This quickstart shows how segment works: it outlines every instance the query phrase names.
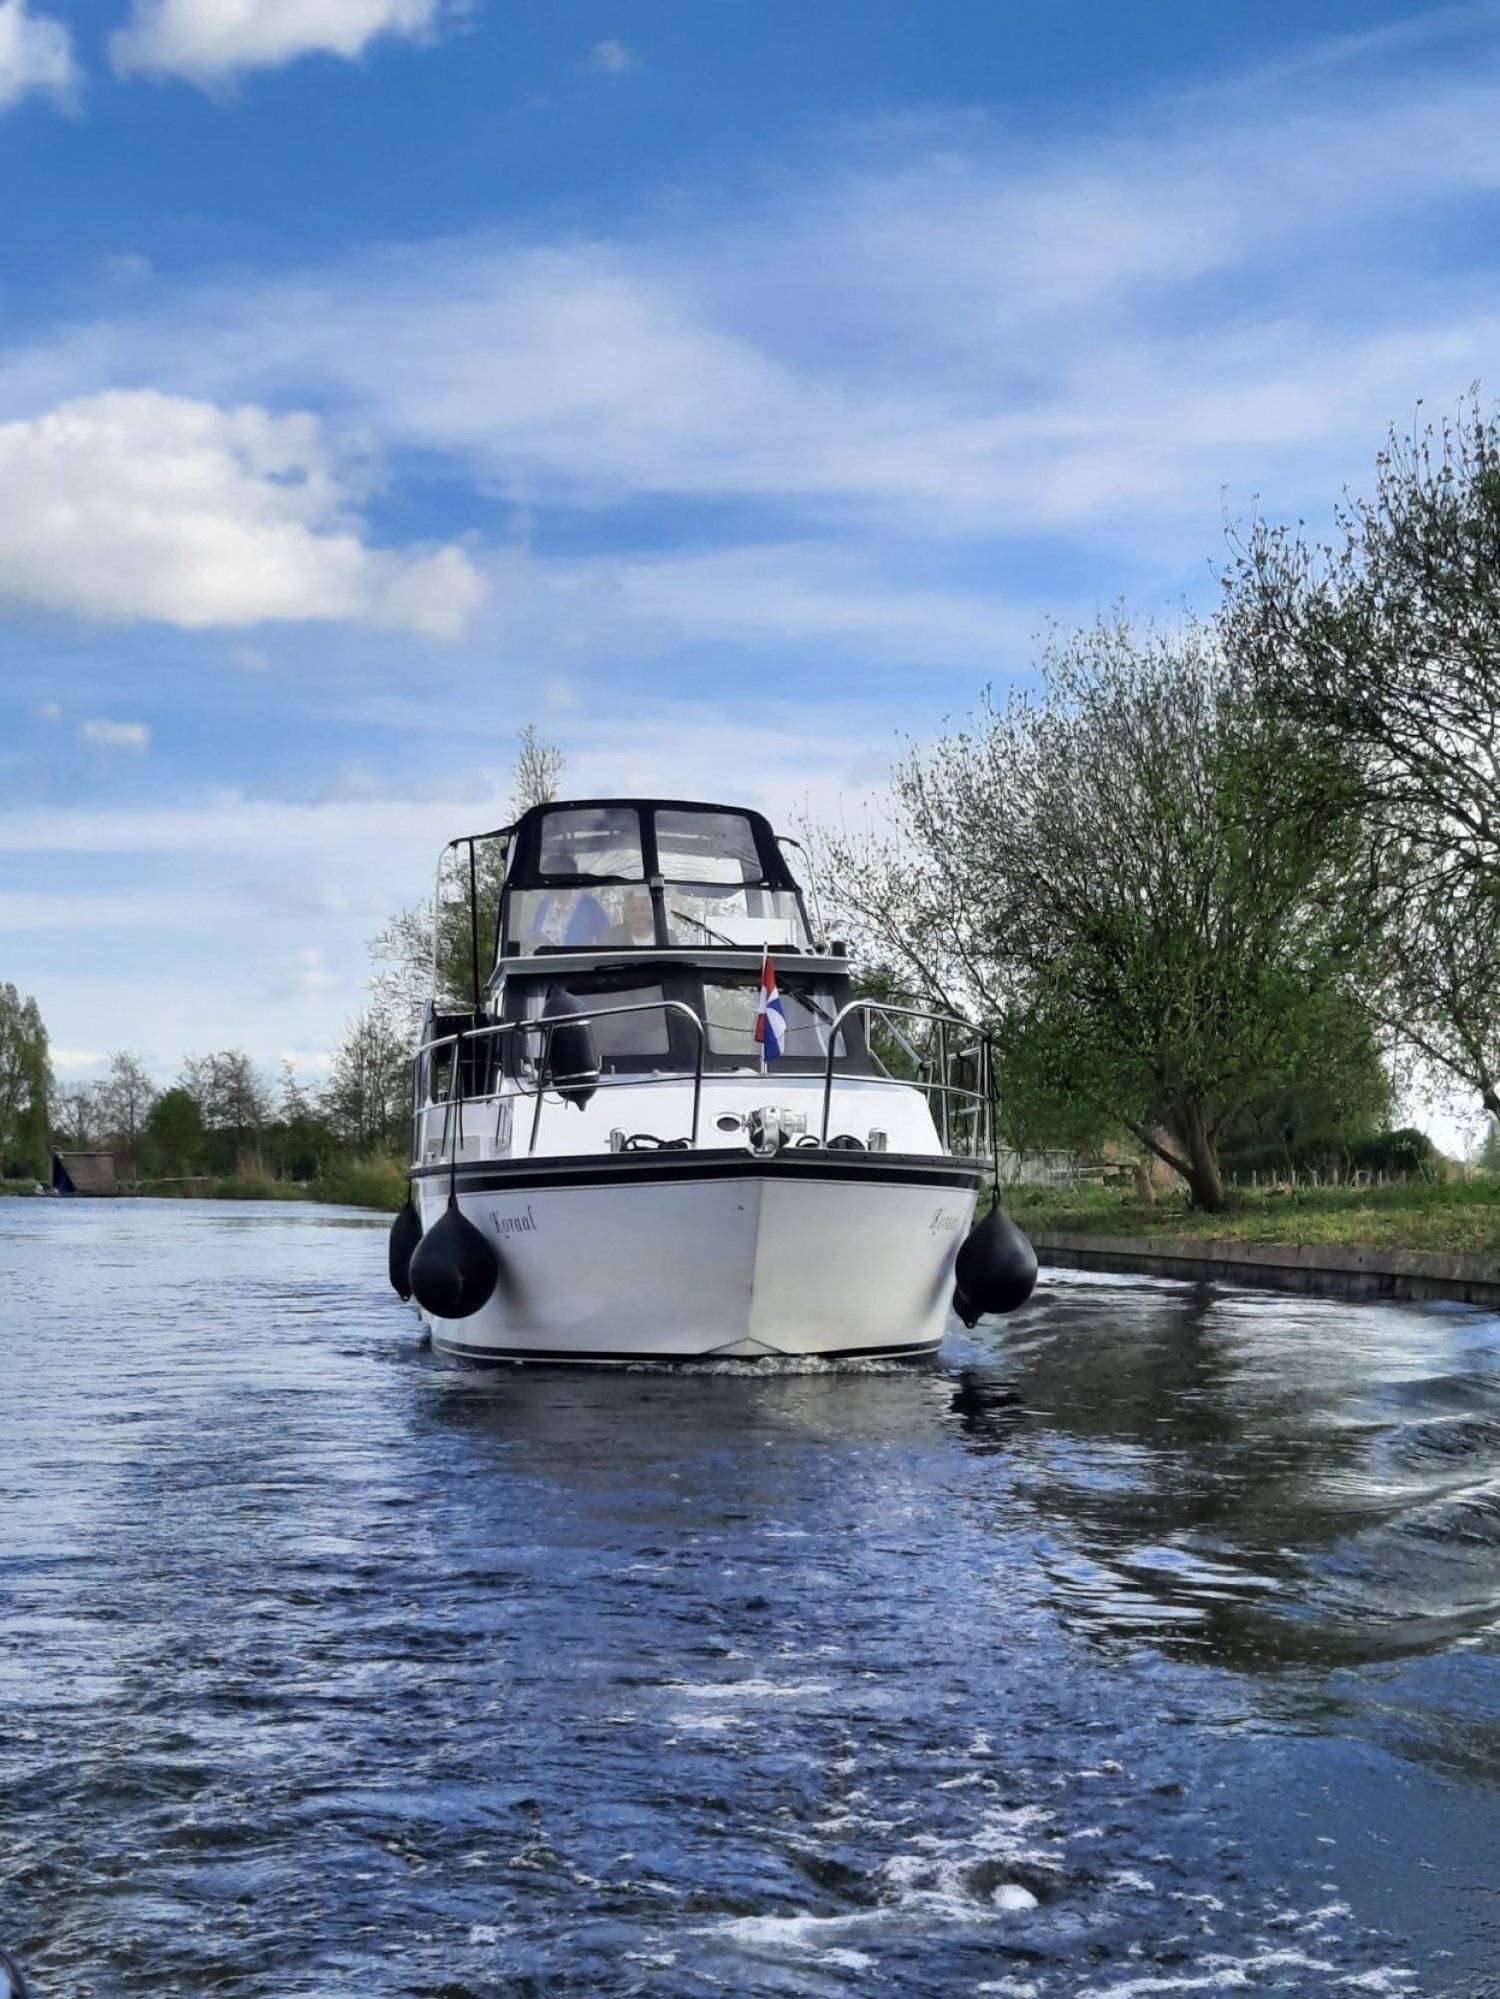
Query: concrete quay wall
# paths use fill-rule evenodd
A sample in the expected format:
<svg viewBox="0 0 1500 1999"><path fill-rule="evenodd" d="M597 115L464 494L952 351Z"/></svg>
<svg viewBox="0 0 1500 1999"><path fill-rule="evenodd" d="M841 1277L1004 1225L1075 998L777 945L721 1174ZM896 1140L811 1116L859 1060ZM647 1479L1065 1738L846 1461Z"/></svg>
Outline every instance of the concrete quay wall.
<svg viewBox="0 0 1500 1999"><path fill-rule="evenodd" d="M1488 1257L1321 1245L1266 1244L1163 1236L1110 1237L1039 1230L1030 1236L1042 1265L1208 1282L1212 1281L1352 1299L1449 1300L1500 1309L1500 1261Z"/></svg>

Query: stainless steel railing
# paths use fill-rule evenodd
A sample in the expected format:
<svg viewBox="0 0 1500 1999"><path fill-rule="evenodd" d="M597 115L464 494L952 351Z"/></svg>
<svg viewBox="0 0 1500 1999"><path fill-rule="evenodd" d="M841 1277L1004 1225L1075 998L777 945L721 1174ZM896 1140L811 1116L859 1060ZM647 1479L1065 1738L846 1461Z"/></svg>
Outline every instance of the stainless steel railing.
<svg viewBox="0 0 1500 1999"><path fill-rule="evenodd" d="M868 1026L873 1015L882 1019L917 1071L911 1078L894 1077L886 1070L886 1080L924 1090L945 1152L955 1152L955 1103L969 1122L969 1150L974 1156L987 1157L992 1149L993 1081L989 1038L961 1016L862 997L845 1004L830 1023L824 1072L820 1141L827 1144L839 1031L848 1017L860 1015L873 1061L880 1061ZM926 1054L916 1048L896 1024L899 1019L920 1022L935 1039L935 1047ZM953 1081L954 1074L966 1060L973 1063L975 1080L972 1087ZM955 1047L951 1037L955 1029L964 1037Z"/></svg>
<svg viewBox="0 0 1500 1999"><path fill-rule="evenodd" d="M450 1159L455 1141L462 1142L465 1113L525 1096L533 1098L527 1154L535 1155L544 1098L551 1092L564 1102L570 1089L585 1081L593 1088L614 1090L661 1085L663 1073L592 1073L586 1078L556 1080L551 1073L552 1044L559 1029L654 1012L682 1019L694 1032L693 1086L689 1146L698 1146L707 1037L703 1018L684 1001L665 999L580 1010L557 1018L493 1023L424 1040L413 1067L412 1158L420 1160L427 1113L442 1107L438 1157ZM854 999L829 1020L818 1143L828 1144L835 1074L844 1022L857 1014L863 1020L872 1058L886 1072L882 1080L896 1087L917 1087L925 1093L945 1153L958 1151L961 1138L971 1156L988 1156L992 1149L993 1081L989 1039L961 1016L871 999ZM894 1076L875 1050L869 1024L879 1017L914 1067L912 1077ZM926 1051L914 1046L897 1022L919 1023L930 1039ZM467 1091L463 1082L485 1073L494 1075L495 1087ZM444 1052L450 1057L445 1091L439 1096L434 1086ZM973 1085L954 1079L971 1063ZM670 1080L681 1080L686 1072L674 1068Z"/></svg>
<svg viewBox="0 0 1500 1999"><path fill-rule="evenodd" d="M465 1105L478 1108L499 1101L506 1093L499 1087L472 1093L461 1089L464 1075L478 1073L478 1061L466 1065L463 1051L471 1047L477 1057L483 1042L503 1058L493 1067L502 1086L508 1075L517 1096L535 1096L527 1152L534 1155L544 1099L550 1089L565 1100L570 1090L586 1080L595 1088L619 1089L660 1084L660 1074L598 1074L559 1082L551 1076L552 1044L558 1029L586 1025L599 1018L620 1019L634 1014L655 1013L684 1018L695 1035L690 1146L698 1143L706 1037L702 1017L683 1001L665 999L582 1010L551 1019L491 1023L427 1041L419 1048L414 1079L412 1156L420 1156L423 1117L441 1101L443 1113L439 1152L447 1157L454 1138L461 1135ZM437 1059L445 1049L451 1052L448 1088L442 1100L430 1092L422 1101L421 1078L435 1075ZM506 1065L504 1053L518 1051L519 1058ZM673 1080L680 1079L682 1071L672 1071Z"/></svg>

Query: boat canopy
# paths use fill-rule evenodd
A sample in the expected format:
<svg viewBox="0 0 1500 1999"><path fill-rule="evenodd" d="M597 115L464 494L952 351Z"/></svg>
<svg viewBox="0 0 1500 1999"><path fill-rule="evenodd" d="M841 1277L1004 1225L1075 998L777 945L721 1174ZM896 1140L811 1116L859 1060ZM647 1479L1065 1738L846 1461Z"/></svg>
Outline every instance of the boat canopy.
<svg viewBox="0 0 1500 1999"><path fill-rule="evenodd" d="M749 809L681 801L592 800L551 803L533 808L515 825L500 916L501 956L527 956L551 950L693 948L812 950L814 943L803 899L768 821Z"/></svg>

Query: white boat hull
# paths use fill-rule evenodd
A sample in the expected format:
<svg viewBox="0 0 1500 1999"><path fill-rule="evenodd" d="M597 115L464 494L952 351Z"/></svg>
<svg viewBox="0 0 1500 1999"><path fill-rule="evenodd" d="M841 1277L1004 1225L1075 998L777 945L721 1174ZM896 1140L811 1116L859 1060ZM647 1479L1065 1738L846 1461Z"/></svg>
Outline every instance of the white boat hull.
<svg viewBox="0 0 1500 1999"><path fill-rule="evenodd" d="M954 1158L807 1151L762 1160L740 1152L673 1152L459 1165L456 1182L459 1206L500 1252L502 1280L490 1302L464 1321L426 1318L437 1351L469 1360L608 1364L774 1357L915 1356L933 1351L941 1338L952 1294L954 1259L973 1217L980 1167ZM425 1227L448 1201L449 1174L439 1167L418 1175L415 1191Z"/></svg>

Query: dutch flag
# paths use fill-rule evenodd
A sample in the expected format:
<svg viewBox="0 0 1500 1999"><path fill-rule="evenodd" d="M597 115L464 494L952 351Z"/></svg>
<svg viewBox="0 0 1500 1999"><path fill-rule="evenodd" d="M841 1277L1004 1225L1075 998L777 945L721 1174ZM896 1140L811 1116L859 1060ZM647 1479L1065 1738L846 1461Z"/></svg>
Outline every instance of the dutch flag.
<svg viewBox="0 0 1500 1999"><path fill-rule="evenodd" d="M764 1061L768 1063L783 1054L787 1030L785 1013L778 992L774 965L768 954L764 957L758 1009L755 1026L755 1040L761 1047Z"/></svg>

